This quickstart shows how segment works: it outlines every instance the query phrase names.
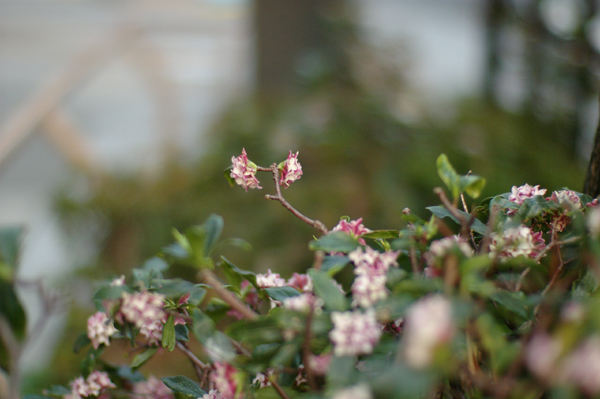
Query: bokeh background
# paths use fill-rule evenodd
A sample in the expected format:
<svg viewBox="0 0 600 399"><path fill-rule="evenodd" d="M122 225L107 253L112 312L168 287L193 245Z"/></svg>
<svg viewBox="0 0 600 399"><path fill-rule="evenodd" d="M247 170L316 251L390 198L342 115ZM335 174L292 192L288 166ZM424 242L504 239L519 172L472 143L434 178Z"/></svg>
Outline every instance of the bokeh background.
<svg viewBox="0 0 600 399"><path fill-rule="evenodd" d="M40 304L53 294L61 298L43 329L32 331L34 338L21 360L25 392L37 392L53 383L64 384L78 372L80 358L71 351L73 341L85 328L85 319L93 310L94 281L126 274L172 241L172 228L183 229L216 213L225 217L224 237L239 237L251 243L253 251L228 250L225 256L241 267L264 273L270 268L287 277L312 265L307 243L317 233L276 203L264 201L264 194L273 192L269 175L258 176L265 189L248 191L228 185L222 174L244 147L252 160L263 167L285 159L289 150L298 151L305 175L283 193L300 211L332 228L344 214L374 229L400 228L403 208L428 218L426 206L438 204L431 190L441 184L435 169L436 156L445 152L461 175L470 171L488 179L483 198L528 182L553 190L565 187L580 191L598 119L598 75L600 44L600 3L592 0L21 0L0 0L0 224L25 226L18 291L27 304L30 328L46 312ZM177 362L161 363L160 358L143 369L161 376L192 372ZM108 359L129 362L115 351Z"/></svg>

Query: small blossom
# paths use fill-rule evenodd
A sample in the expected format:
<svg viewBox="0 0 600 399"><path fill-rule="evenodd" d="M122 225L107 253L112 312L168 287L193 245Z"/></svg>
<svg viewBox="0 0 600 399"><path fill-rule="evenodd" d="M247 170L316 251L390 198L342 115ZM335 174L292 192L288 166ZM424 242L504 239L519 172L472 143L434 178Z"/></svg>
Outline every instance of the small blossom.
<svg viewBox="0 0 600 399"><path fill-rule="evenodd" d="M298 368L298 373L295 379L295 385L298 386L299 386L308 382L308 380L305 376L304 370L305 368L303 364L300 364Z"/></svg>
<svg viewBox="0 0 600 399"><path fill-rule="evenodd" d="M301 166L297 159L298 153L297 151L295 155L293 155L291 149L290 151L287 160L283 162L279 165L280 174L280 178L279 183L282 187L287 188L293 182L299 179L303 174Z"/></svg>
<svg viewBox="0 0 600 399"><path fill-rule="evenodd" d="M103 388L116 388L116 385L111 382L106 372L94 371L85 379L81 376L70 382L71 390L71 394L73 398L82 397L98 396Z"/></svg>
<svg viewBox="0 0 600 399"><path fill-rule="evenodd" d="M297 296L287 298L283 300L283 306L284 308L303 313L309 313L312 308L316 314L320 314L322 310L322 307L324 304L323 300L311 294L305 293Z"/></svg>
<svg viewBox="0 0 600 399"><path fill-rule="evenodd" d="M366 245L366 242L360 237L365 234L372 232L362 224L362 218L351 221L347 221L343 219L331 230L332 232L341 231L347 233L353 237L358 238L358 242L362 245Z"/></svg>
<svg viewBox="0 0 600 399"><path fill-rule="evenodd" d="M356 277L351 288L353 298L352 303L352 307L360 306L364 308L372 307L377 301L385 299L387 296L387 290L386 285L387 279L386 275L375 275L361 274Z"/></svg>
<svg viewBox="0 0 600 399"><path fill-rule="evenodd" d="M122 302L119 311L116 316L120 319L132 323L138 328L150 324L156 320L162 320L165 315L163 308L164 303L163 302L164 296L160 294L145 291L132 294L125 292L122 295Z"/></svg>
<svg viewBox="0 0 600 399"><path fill-rule="evenodd" d="M359 311L347 312L332 312L331 316L334 326L333 330L330 331L329 336L334 345L334 352L336 356L350 356L364 354L368 354L372 352L381 335L381 330L375 316L374 309L369 309L364 313Z"/></svg>
<svg viewBox="0 0 600 399"><path fill-rule="evenodd" d="M327 354L323 355L311 355L309 358L309 363L312 373L316 375L323 376L327 374L332 358L332 354Z"/></svg>
<svg viewBox="0 0 600 399"><path fill-rule="evenodd" d="M313 287L312 280L307 274L303 274L293 273L293 276L288 280L287 285L292 287L301 292L308 292L312 291Z"/></svg>
<svg viewBox="0 0 600 399"><path fill-rule="evenodd" d="M237 184L242 186L247 192L248 188L255 189L262 189L259 185L260 183L256 177L257 167L253 162L249 161L245 149L243 149L242 154L238 157L232 157L232 163L233 165L230 174Z"/></svg>
<svg viewBox="0 0 600 399"><path fill-rule="evenodd" d="M285 279L281 278L278 273L272 273L269 268L266 274L256 274L257 285L261 288L277 287L281 287L286 285Z"/></svg>
<svg viewBox="0 0 600 399"><path fill-rule="evenodd" d="M562 345L560 341L544 333L538 333L532 337L525 350L525 362L530 371L537 377L543 380L549 381L555 377L556 368L556 364L562 350Z"/></svg>
<svg viewBox="0 0 600 399"><path fill-rule="evenodd" d="M332 399L373 399L373 397L370 388L365 384L361 384L355 386L338 391L335 393Z"/></svg>
<svg viewBox="0 0 600 399"><path fill-rule="evenodd" d="M390 321L382 325L382 331L392 333L390 334L398 335L402 332L402 328L404 323L404 319L402 318L398 318L398 319Z"/></svg>
<svg viewBox="0 0 600 399"><path fill-rule="evenodd" d="M354 273L358 275L364 274L369 275L384 275L391 266L399 266L396 260L399 254L399 251L388 251L381 253L367 246L364 250L360 247L348 254L348 257L355 265Z"/></svg>
<svg viewBox="0 0 600 399"><path fill-rule="evenodd" d="M117 330L114 326L113 322L105 312L97 312L88 318L87 323L87 335L96 350L101 344L110 345L109 338L117 332Z"/></svg>
<svg viewBox="0 0 600 399"><path fill-rule="evenodd" d="M565 359L561 375L565 380L576 385L588 395L593 396L600 394L600 337L594 336L589 338Z"/></svg>
<svg viewBox="0 0 600 399"><path fill-rule="evenodd" d="M222 395L216 390L212 389L207 394L203 395L201 399L224 399Z"/></svg>
<svg viewBox="0 0 600 399"><path fill-rule="evenodd" d="M519 187L513 186L511 189L511 193L508 198L510 202L511 201L519 205L523 203L525 199L533 197L538 195L542 196L546 194L547 189L539 189L539 185L534 186L532 187L527 184ZM516 213L517 209L511 209L507 214L512 214Z"/></svg>
<svg viewBox="0 0 600 399"><path fill-rule="evenodd" d="M125 275L121 275L120 277L112 280L110 284L110 286L124 286L125 284Z"/></svg>
<svg viewBox="0 0 600 399"><path fill-rule="evenodd" d="M266 373L262 373L258 372L252 382L252 385L258 385L259 388L264 388L272 385L270 380L269 377L273 374L274 370L273 369L269 369Z"/></svg>
<svg viewBox="0 0 600 399"><path fill-rule="evenodd" d="M571 190L562 190L560 191L554 191L551 196L551 197L546 200L552 200L558 204L566 210L572 210L576 209L578 210L582 208L582 205L577 193Z"/></svg>
<svg viewBox="0 0 600 399"><path fill-rule="evenodd" d="M173 399L174 397L173 392L160 380L153 376L150 376L147 380L135 383L132 390L134 399Z"/></svg>
<svg viewBox="0 0 600 399"><path fill-rule="evenodd" d="M454 325L452 319L452 307L449 301L441 295L432 295L419 300L409 308L407 312L403 334L405 345L405 355L408 363L415 368L422 368L430 365L433 360L435 350L441 345L450 341L454 333Z"/></svg>
<svg viewBox="0 0 600 399"><path fill-rule="evenodd" d="M423 270L426 277L433 277L440 276L442 272L441 267L446 256L450 254L455 247L466 257L471 257L474 251L468 243L458 235L454 235L431 242L429 249L430 250L423 255L427 263L427 267Z"/></svg>
<svg viewBox="0 0 600 399"><path fill-rule="evenodd" d="M227 363L222 363L216 362L212 364L215 368L215 372L211 374L211 378L214 385L221 395L223 399L239 399L239 395L235 395L238 388L238 380L237 376L238 372L233 366Z"/></svg>
<svg viewBox="0 0 600 399"><path fill-rule="evenodd" d="M541 232L532 232L530 228L523 225L507 229L500 235L496 233L491 234L492 241L490 245L490 257L498 256L501 259L508 259L520 256L535 258L545 247Z"/></svg>

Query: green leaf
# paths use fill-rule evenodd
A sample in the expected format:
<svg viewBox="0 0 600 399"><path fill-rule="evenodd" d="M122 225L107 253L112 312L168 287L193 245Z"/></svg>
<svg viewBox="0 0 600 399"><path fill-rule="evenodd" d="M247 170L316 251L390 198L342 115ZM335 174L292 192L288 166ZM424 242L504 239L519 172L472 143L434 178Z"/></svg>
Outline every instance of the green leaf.
<svg viewBox="0 0 600 399"><path fill-rule="evenodd" d="M223 171L223 174L226 179L229 183L231 187L234 187L236 184L235 179L231 177L231 171L233 167L233 165L231 165Z"/></svg>
<svg viewBox="0 0 600 399"><path fill-rule="evenodd" d="M166 261L164 259L157 257L153 257L145 262L143 266L143 269L148 270L154 270L161 271L161 272L167 269L168 269L168 265Z"/></svg>
<svg viewBox="0 0 600 399"><path fill-rule="evenodd" d="M256 274L253 272L240 269L224 257L220 256L224 263L220 265L224 265L223 270L232 284L239 288L242 279L249 281L258 291L260 288L257 283L256 278Z"/></svg>
<svg viewBox="0 0 600 399"><path fill-rule="evenodd" d="M224 223L223 218L220 216L215 214L211 214L203 226L206 231L206 236L205 241L204 252L205 256L209 256L212 252L222 232Z"/></svg>
<svg viewBox="0 0 600 399"><path fill-rule="evenodd" d="M485 224L480 221L480 220L465 212L457 209L457 212L463 216L468 223L472 218L474 218L473 222L470 229L482 235L485 235L487 229ZM430 211L437 217L441 219L448 217L458 224L461 222L444 207L440 205L436 206L430 206L425 208Z"/></svg>
<svg viewBox="0 0 600 399"><path fill-rule="evenodd" d="M133 369L137 368L144 364L147 361L157 352L158 348L154 347L147 349L135 356L130 366Z"/></svg>
<svg viewBox="0 0 600 399"><path fill-rule="evenodd" d="M81 349L90 344L91 344L91 340L88 338L87 333L84 332L77 337L73 345L73 352L76 353L80 351Z"/></svg>
<svg viewBox="0 0 600 399"><path fill-rule="evenodd" d="M333 311L338 311L342 312L347 310L349 307L348 301L344 294L342 293L334 283L334 280L330 278L326 272L310 268L308 271L309 276L312 277L314 293L323 300L326 308Z"/></svg>
<svg viewBox="0 0 600 399"><path fill-rule="evenodd" d="M475 199L479 197L486 183L486 179L476 175L470 175L466 176L460 176L460 191L468 194L471 198Z"/></svg>
<svg viewBox="0 0 600 399"><path fill-rule="evenodd" d="M25 339L26 325L26 314L14 290L14 287L8 282L0 279L0 313L7 321L16 337L20 340Z"/></svg>
<svg viewBox="0 0 600 399"><path fill-rule="evenodd" d="M228 337L216 329L214 323L208 316L201 312L198 308L194 308L192 312L192 330L197 339L202 343L206 350L214 361L230 361L237 355Z"/></svg>
<svg viewBox="0 0 600 399"><path fill-rule="evenodd" d="M44 391L45 394L53 396L60 396L67 395L71 393L71 389L61 385L52 385L50 389Z"/></svg>
<svg viewBox="0 0 600 399"><path fill-rule="evenodd" d="M191 399L195 399L200 398L206 394L204 390L200 388L200 386L190 379L184 376L173 376L171 377L166 377L161 379L165 385L169 388L174 392L182 395L186 397Z"/></svg>
<svg viewBox="0 0 600 399"><path fill-rule="evenodd" d="M24 228L16 226L18 227L6 227L0 229L0 253L1 259L15 270L17 267L18 258L19 254L19 247L20 239Z"/></svg>
<svg viewBox="0 0 600 399"><path fill-rule="evenodd" d="M175 325L175 334L176 340L185 342L189 341L189 332L187 326L182 324L177 324L179 325Z"/></svg>
<svg viewBox="0 0 600 399"><path fill-rule="evenodd" d="M349 385L355 380L356 368L355 369L356 360L354 356L334 356L331 360L328 373L326 377L328 389L337 389Z"/></svg>
<svg viewBox="0 0 600 399"><path fill-rule="evenodd" d="M322 250L326 252L331 252L333 251L347 253L356 249L359 245L358 240L345 232L338 231L327 234L317 240L309 242L309 248L314 251L317 250Z"/></svg>
<svg viewBox="0 0 600 399"><path fill-rule="evenodd" d="M174 350L176 343L176 338L174 320L174 316L170 315L167 320L163 327L162 342L162 347L167 348L170 353Z"/></svg>
<svg viewBox="0 0 600 399"><path fill-rule="evenodd" d="M438 174L441 179L445 184L448 188L452 194L453 198L458 198L460 191L460 178L450 163L446 155L441 153L437 159L436 163Z"/></svg>
<svg viewBox="0 0 600 399"><path fill-rule="evenodd" d="M283 340L281 324L273 317L268 316L255 320L240 320L230 325L226 331L228 335L237 341L243 342L252 346L257 347L260 345L277 343Z"/></svg>
<svg viewBox="0 0 600 399"><path fill-rule="evenodd" d="M504 290L498 290L490 296L490 300L491 299L501 305L501 306L525 319L528 319L530 314L530 308L526 298L523 292L515 292Z"/></svg>
<svg viewBox="0 0 600 399"><path fill-rule="evenodd" d="M326 256L321 266L321 270L325 271L331 277L332 277L343 269L346 265L350 263L350 259L346 256L338 255L332 256Z"/></svg>
<svg viewBox="0 0 600 399"><path fill-rule="evenodd" d="M398 238L399 234L399 230L376 230L362 235L361 237L372 239L387 239Z"/></svg>
<svg viewBox="0 0 600 399"><path fill-rule="evenodd" d="M156 292L162 294L171 299L177 300L186 294L190 294L190 300L193 300L192 304L197 305L202 301L206 293L206 289L201 287L186 280L175 278L176 279L162 280L157 280L153 283L159 286L155 291Z"/></svg>
<svg viewBox="0 0 600 399"><path fill-rule="evenodd" d="M277 301L283 302L283 300L300 295L298 291L292 287L286 286L281 287L273 287L265 288L265 291L270 298Z"/></svg>

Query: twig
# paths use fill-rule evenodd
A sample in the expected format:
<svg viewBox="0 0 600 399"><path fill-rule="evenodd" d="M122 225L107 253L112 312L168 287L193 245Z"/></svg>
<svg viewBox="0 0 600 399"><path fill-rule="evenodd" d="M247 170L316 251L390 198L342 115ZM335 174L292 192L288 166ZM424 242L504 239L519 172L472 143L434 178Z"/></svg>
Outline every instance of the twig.
<svg viewBox="0 0 600 399"><path fill-rule="evenodd" d="M285 392L282 388L277 382L275 378L271 378L273 379L270 379L271 384L273 387L277 392L283 399L290 399L290 398Z"/></svg>
<svg viewBox="0 0 600 399"><path fill-rule="evenodd" d="M319 270L321 269L324 258L324 252L319 250L315 252L315 254L314 258L315 258L313 266L314 269Z"/></svg>
<svg viewBox="0 0 600 399"><path fill-rule="evenodd" d="M189 349L186 345L179 341L177 341L176 344L177 348L183 352L190 360L194 365L195 366L199 368L204 372L205 372L211 369L212 368L208 365L207 365L197 358ZM199 378L203 377L199 375Z"/></svg>
<svg viewBox="0 0 600 399"><path fill-rule="evenodd" d="M220 297L234 309L242 314L245 318L253 320L258 319L258 314L251 309L238 298L224 287L214 274L213 272L207 269L203 269L201 272L201 277L204 282L211 286Z"/></svg>
<svg viewBox="0 0 600 399"><path fill-rule="evenodd" d="M312 320L314 312L314 307L311 305L309 313L306 320L306 324L305 335L303 345L303 359L304 369L306 373L309 386L312 391L316 391L318 389L310 364L310 358L312 354L311 348L310 348Z"/></svg>
<svg viewBox="0 0 600 399"><path fill-rule="evenodd" d="M461 231L460 235L465 239L469 236L470 228L474 221L475 217L471 215L469 222L448 199L443 189L439 187L435 187L433 191L439 198L444 206L459 222L461 226Z"/></svg>
<svg viewBox="0 0 600 399"><path fill-rule="evenodd" d="M409 256L413 273L414 276L418 276L422 273L417 262L416 250L414 246L415 245L411 245L409 249Z"/></svg>
<svg viewBox="0 0 600 399"><path fill-rule="evenodd" d="M268 168L262 167L257 167L257 171L270 171L273 175L273 179L275 184L276 194L274 195L269 194L265 195L265 199L270 200L274 200L278 201L287 209L291 212L297 217L304 222L319 230L324 234L327 234L329 231L325 225L320 221L311 219L301 213L297 210L288 202L283 197L281 193L281 188L279 182L279 169L275 163Z"/></svg>

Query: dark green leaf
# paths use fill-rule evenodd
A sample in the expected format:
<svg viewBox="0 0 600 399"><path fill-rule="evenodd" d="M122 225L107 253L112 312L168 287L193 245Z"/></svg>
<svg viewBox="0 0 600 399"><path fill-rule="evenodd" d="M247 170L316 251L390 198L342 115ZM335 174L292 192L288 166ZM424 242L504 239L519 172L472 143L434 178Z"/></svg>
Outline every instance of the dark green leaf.
<svg viewBox="0 0 600 399"><path fill-rule="evenodd" d="M167 320L163 327L162 340L162 347L168 349L171 353L174 349L176 344L176 338L174 320L174 316L170 315Z"/></svg>
<svg viewBox="0 0 600 399"><path fill-rule="evenodd" d="M23 231L23 227L6 227L0 229L0 256L3 261L14 269L16 269L18 260L19 252L19 248L20 238Z"/></svg>
<svg viewBox="0 0 600 399"><path fill-rule="evenodd" d="M186 294L190 294L190 301L193 297L193 304L200 304L206 293L206 289L203 288L186 280L175 278L176 279L162 280L155 280L153 283L159 287L155 291L166 296L167 298L177 300Z"/></svg>
<svg viewBox="0 0 600 399"><path fill-rule="evenodd" d="M350 261L347 256L337 255L331 256L326 256L321 266L321 270L325 271L331 277L332 277L343 269L346 265L350 263Z"/></svg>
<svg viewBox="0 0 600 399"><path fill-rule="evenodd" d="M338 231L327 234L317 240L309 242L309 248L312 250L322 250L326 252L331 252L333 251L347 253L352 251L357 248L359 244L357 239L344 232Z"/></svg>
<svg viewBox="0 0 600 399"><path fill-rule="evenodd" d="M466 176L460 176L459 184L460 184L460 192L466 192L470 197L475 199L479 197L486 183L485 179L479 176L473 175Z"/></svg>
<svg viewBox="0 0 600 399"><path fill-rule="evenodd" d="M24 339L26 330L26 314L14 290L14 287L8 282L0 279L0 314L6 319L15 335L19 340Z"/></svg>
<svg viewBox="0 0 600 399"><path fill-rule="evenodd" d="M172 377L166 377L161 379L166 386L176 393L183 395L188 398L195 399L200 398L206 394L206 392L200 388L200 386L190 379L184 376L174 376Z"/></svg>
<svg viewBox="0 0 600 399"><path fill-rule="evenodd" d="M164 259L157 257L153 257L145 262L143 266L144 270L154 270L161 271L161 272L169 268L167 263Z"/></svg>
<svg viewBox="0 0 600 399"><path fill-rule="evenodd" d="M222 232L224 223L222 217L212 213L202 227L206 230L206 236L204 244L204 252L205 256L209 256L212 252L212 251Z"/></svg>
<svg viewBox="0 0 600 399"><path fill-rule="evenodd" d="M256 274L253 272L240 269L224 257L222 255L221 259L223 260L224 264L223 270L230 279L231 283L239 287L242 279L249 281L257 290L261 288L257 284L256 278ZM238 281L231 281L232 279L236 279Z"/></svg>
<svg viewBox="0 0 600 399"><path fill-rule="evenodd" d="M213 322L210 317L201 312L198 308L194 308L192 312L192 317L193 325L192 330L197 339L202 343L206 350L214 361L230 361L235 357L236 353L228 337L216 329Z"/></svg>
<svg viewBox="0 0 600 399"><path fill-rule="evenodd" d="M80 351L83 348L91 343L91 340L88 338L87 333L81 333L76 339L73 345L73 352L76 353Z"/></svg>
<svg viewBox="0 0 600 399"><path fill-rule="evenodd" d="M457 209L458 213L460 213L465 219L468 223L473 217L473 222L470 229L484 236L486 232L486 226L478 219L463 211ZM441 219L448 217L458 224L461 222L453 215L443 206L431 206L425 208L430 211L437 217Z"/></svg>
<svg viewBox="0 0 600 399"><path fill-rule="evenodd" d="M175 325L175 334L176 340L185 342L189 341L189 334L187 326L182 324L177 324L179 325Z"/></svg>
<svg viewBox="0 0 600 399"><path fill-rule="evenodd" d="M117 375L121 378L131 382L138 382L145 381L145 379L143 375L138 371L134 371L128 366L123 365L125 366L120 366L117 370Z"/></svg>
<svg viewBox="0 0 600 399"><path fill-rule="evenodd" d="M231 187L234 187L236 184L235 179L231 177L231 171L233 167L234 166L229 166L228 168L224 170L223 174L226 179L229 183Z"/></svg>
<svg viewBox="0 0 600 399"><path fill-rule="evenodd" d="M277 301L283 302L283 300L300 295L298 291L292 287L286 286L281 287L273 287L265 288L265 291L270 298Z"/></svg>
<svg viewBox="0 0 600 399"><path fill-rule="evenodd" d="M329 310L342 312L348 310L348 301L345 296L334 283L334 280L330 278L326 272L314 269L309 269L308 272L313 281L314 293L323 300L325 305Z"/></svg>
<svg viewBox="0 0 600 399"><path fill-rule="evenodd" d="M157 352L158 348L154 347L153 348L149 348L147 349L135 356L130 366L133 369L140 367L142 365L148 360Z"/></svg>
<svg viewBox="0 0 600 399"><path fill-rule="evenodd" d="M262 317L257 320L240 320L230 325L226 331L228 335L237 341L240 341L256 347L260 345L276 343L283 340L281 326L274 317Z"/></svg>
<svg viewBox="0 0 600 399"><path fill-rule="evenodd" d="M525 319L529 319L530 310L529 305L525 296L522 292L515 292L504 290L498 290L490 296L490 300L491 299L510 311L517 314Z"/></svg>
<svg viewBox="0 0 600 399"><path fill-rule="evenodd" d="M71 393L71 389L61 385L52 385L50 389L44 391L44 394L54 396L60 396L67 395Z"/></svg>

